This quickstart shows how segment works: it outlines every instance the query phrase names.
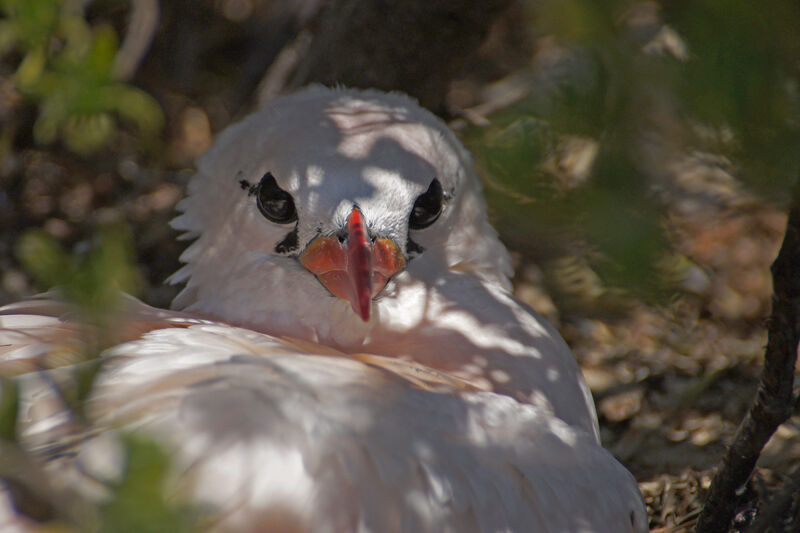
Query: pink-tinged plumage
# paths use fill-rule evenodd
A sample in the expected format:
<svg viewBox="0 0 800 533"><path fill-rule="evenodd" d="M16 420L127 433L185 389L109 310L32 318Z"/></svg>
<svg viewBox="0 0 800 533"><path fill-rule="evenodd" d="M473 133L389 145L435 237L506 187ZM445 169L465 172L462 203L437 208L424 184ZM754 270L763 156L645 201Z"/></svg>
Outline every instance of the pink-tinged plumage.
<svg viewBox="0 0 800 533"><path fill-rule="evenodd" d="M466 151L441 122L402 95L315 87L278 100L225 131L201 161L174 225L194 241L181 258L187 265L171 279L186 286L174 304L183 311L162 311L127 297L116 342L102 353L103 366L87 408L93 431L77 436L42 368L61 380L91 328L71 321L64 305L46 297L0 309L0 374L17 376L23 393L22 432L25 447L37 454L66 442L79 453L52 460L54 485L68 484L91 498L102 498L105 471L93 463L114 464L113 441L120 428L144 433L165 444L174 456L174 487L215 518L209 523L218 531L394 532L399 531L645 532L648 523L634 478L600 445L593 403L572 355L554 328L510 294L508 254L487 222L479 184ZM353 298L325 289L318 274L299 259L311 246L330 247L336 238L355 264ZM267 173L293 199L297 217L269 221L251 196ZM413 229L408 222L417 197L431 190L443 190L441 210ZM384 262L402 268L379 290L372 286L376 264ZM29 525L0 506L0 529Z"/></svg>

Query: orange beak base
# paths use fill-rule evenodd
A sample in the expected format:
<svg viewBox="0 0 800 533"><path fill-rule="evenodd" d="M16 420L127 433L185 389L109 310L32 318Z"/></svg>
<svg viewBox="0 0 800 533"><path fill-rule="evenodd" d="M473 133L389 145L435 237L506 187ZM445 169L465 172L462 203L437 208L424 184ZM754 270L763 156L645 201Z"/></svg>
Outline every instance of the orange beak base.
<svg viewBox="0 0 800 533"><path fill-rule="evenodd" d="M392 276L404 268L405 259L393 240L378 238L371 242L360 210L354 207L347 221L348 238L342 244L337 237L318 237L312 241L299 257L300 263L315 276L334 295L350 302L353 311L365 321L369 321L372 298L380 292Z"/></svg>

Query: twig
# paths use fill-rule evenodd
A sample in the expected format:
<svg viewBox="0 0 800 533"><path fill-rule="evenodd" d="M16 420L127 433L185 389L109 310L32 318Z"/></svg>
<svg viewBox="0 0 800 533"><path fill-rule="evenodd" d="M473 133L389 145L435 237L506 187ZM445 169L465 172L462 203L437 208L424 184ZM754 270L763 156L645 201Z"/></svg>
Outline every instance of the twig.
<svg viewBox="0 0 800 533"><path fill-rule="evenodd" d="M800 187L797 187L793 198L783 242L777 257L771 267L773 283L772 311L768 326L768 341L766 349L764 367L755 402L737 430L734 439L714 477L696 529L696 533L716 533L728 531L738 503L763 447L777 428L791 416L795 403L793 392L794 371L800 335L800 232Z"/></svg>
<svg viewBox="0 0 800 533"><path fill-rule="evenodd" d="M305 29L290 43L281 50L263 76L256 91L258 107L262 106L282 93L288 82L289 77L296 67L298 63L307 51L311 42L311 34Z"/></svg>
<svg viewBox="0 0 800 533"><path fill-rule="evenodd" d="M130 18L125 38L114 60L113 70L115 79L125 81L132 77L150 45L158 25L159 17L159 6L157 0L132 0L132 6Z"/></svg>

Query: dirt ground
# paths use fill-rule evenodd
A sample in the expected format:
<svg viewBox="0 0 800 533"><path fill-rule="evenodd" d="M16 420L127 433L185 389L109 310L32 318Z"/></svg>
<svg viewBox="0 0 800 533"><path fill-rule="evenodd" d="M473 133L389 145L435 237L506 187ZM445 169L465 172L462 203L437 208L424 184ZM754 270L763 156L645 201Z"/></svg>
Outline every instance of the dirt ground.
<svg viewBox="0 0 800 533"><path fill-rule="evenodd" d="M678 226L676 248L691 257L707 277L700 294L687 294L670 305L659 308L637 307L627 318L611 322L583 318L561 324L561 329L579 360L596 400L605 445L636 475L648 505L654 531L692 531L715 466L754 397L766 342L765 323L770 308L771 282L768 269L779 248L786 217L769 206L754 204L683 213L673 222ZM800 458L800 417L795 416L776 433L763 453L754 485L761 494L780 483Z"/></svg>

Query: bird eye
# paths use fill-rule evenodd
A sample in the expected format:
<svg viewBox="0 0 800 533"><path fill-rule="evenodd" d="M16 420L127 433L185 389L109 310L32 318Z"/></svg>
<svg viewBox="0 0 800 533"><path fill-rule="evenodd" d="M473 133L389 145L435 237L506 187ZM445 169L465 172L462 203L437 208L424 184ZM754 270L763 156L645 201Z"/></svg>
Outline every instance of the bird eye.
<svg viewBox="0 0 800 533"><path fill-rule="evenodd" d="M294 202L290 194L279 187L273 175L268 171L261 180L256 194L257 198L257 205L262 214L270 221L281 224L286 224L297 220L297 214Z"/></svg>
<svg viewBox="0 0 800 533"><path fill-rule="evenodd" d="M443 191L440 183L438 179L434 179L426 192L422 194L417 198L413 207L409 221L409 228L417 230L426 228L435 222L441 214L443 199Z"/></svg>

